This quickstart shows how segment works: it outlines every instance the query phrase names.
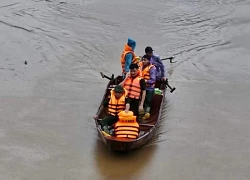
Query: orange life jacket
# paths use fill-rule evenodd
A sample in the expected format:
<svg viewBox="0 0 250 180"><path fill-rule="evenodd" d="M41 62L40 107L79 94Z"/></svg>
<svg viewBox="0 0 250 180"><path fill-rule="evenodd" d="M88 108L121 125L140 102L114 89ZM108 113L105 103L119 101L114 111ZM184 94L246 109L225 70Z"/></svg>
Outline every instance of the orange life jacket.
<svg viewBox="0 0 250 180"><path fill-rule="evenodd" d="M125 73L125 61L126 63L125 56L129 53L131 53L133 57L132 59L132 63L137 63L138 61L137 57L136 56L131 47L126 44L125 43L124 49L121 56L121 60L122 72Z"/></svg>
<svg viewBox="0 0 250 180"><path fill-rule="evenodd" d="M136 78L128 77L124 83L124 87L127 91L128 93L127 95L129 98L140 99L141 93L141 89L140 82L141 78L138 72L138 76Z"/></svg>
<svg viewBox="0 0 250 180"><path fill-rule="evenodd" d="M125 88L124 89L125 92L124 93L120 98L121 99L116 99L115 94L113 93L115 93L113 89L112 88L111 93L110 100L108 106L108 111L110 115L116 116L117 114L125 109L125 101L127 94L127 92Z"/></svg>
<svg viewBox="0 0 250 180"><path fill-rule="evenodd" d="M141 73L141 77L146 80L150 80L150 69L154 67L155 67L155 66L151 64L146 67L143 69L142 70L143 66L143 63L141 62L140 61L139 65ZM149 87L150 85L146 83L146 86ZM153 88L155 84L152 84L154 85L151 85Z"/></svg>
<svg viewBox="0 0 250 180"><path fill-rule="evenodd" d="M129 111L127 115L124 111L122 111L118 114L119 118L119 121L116 123L114 128L115 136L121 138L129 138L134 139L138 138L139 132L139 125L136 121L136 116L134 116L132 111Z"/></svg>

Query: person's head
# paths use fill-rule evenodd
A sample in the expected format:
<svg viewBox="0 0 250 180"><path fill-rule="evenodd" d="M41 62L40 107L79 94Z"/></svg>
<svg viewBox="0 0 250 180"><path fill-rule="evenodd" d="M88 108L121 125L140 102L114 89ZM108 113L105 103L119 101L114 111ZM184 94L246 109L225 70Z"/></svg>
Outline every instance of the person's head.
<svg viewBox="0 0 250 180"><path fill-rule="evenodd" d="M136 47L136 43L135 40L131 39L133 38L128 38L127 45L132 48L133 52L134 51Z"/></svg>
<svg viewBox="0 0 250 180"><path fill-rule="evenodd" d="M132 64L129 66L130 72L130 76L133 78L137 76L139 71L139 67L138 64Z"/></svg>
<svg viewBox="0 0 250 180"><path fill-rule="evenodd" d="M123 87L120 85L116 85L114 88L114 94L116 99L118 99L123 95L124 91Z"/></svg>
<svg viewBox="0 0 250 180"><path fill-rule="evenodd" d="M150 58L152 58L148 55L144 55L142 58L142 61L144 66L149 64L150 62Z"/></svg>
<svg viewBox="0 0 250 180"><path fill-rule="evenodd" d="M150 56L151 57L152 57L154 49L153 51L152 47L147 46L145 49L145 54Z"/></svg>

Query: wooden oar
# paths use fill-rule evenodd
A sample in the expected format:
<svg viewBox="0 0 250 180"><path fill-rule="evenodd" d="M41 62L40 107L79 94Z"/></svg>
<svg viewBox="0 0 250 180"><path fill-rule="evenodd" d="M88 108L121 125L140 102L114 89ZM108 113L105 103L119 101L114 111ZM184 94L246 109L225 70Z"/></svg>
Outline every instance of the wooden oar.
<svg viewBox="0 0 250 180"><path fill-rule="evenodd" d="M114 80L114 75L113 73L111 77L109 77L105 75L101 72L100 73L103 79L104 78L105 78L111 81ZM168 83L168 82L167 80L165 85L170 88L170 93L173 93L174 92L176 88L174 87L172 88Z"/></svg>
<svg viewBox="0 0 250 180"><path fill-rule="evenodd" d="M170 63L174 63L178 62L176 61L173 62L174 57L175 58L174 54L173 56L166 58L161 59L162 61L165 60L170 60ZM142 56L138 56L141 58L142 58Z"/></svg>
<svg viewBox="0 0 250 180"><path fill-rule="evenodd" d="M176 61L173 62L174 57L175 58L174 54L173 56L166 58L160 59L163 60L170 60L170 63L174 63L178 62Z"/></svg>
<svg viewBox="0 0 250 180"><path fill-rule="evenodd" d="M114 80L114 75L113 73L111 77L109 77L103 74L103 72L100 72L100 73L103 79L104 78L105 78L111 81Z"/></svg>
<svg viewBox="0 0 250 180"><path fill-rule="evenodd" d="M167 84L166 84L170 89L170 93L174 93L172 92L175 91L176 88L174 86L173 88L169 86L171 85Z"/></svg>
<svg viewBox="0 0 250 180"><path fill-rule="evenodd" d="M170 88L170 93L173 93L174 92L176 88L174 86L173 88L169 85L168 81L165 81L165 85Z"/></svg>

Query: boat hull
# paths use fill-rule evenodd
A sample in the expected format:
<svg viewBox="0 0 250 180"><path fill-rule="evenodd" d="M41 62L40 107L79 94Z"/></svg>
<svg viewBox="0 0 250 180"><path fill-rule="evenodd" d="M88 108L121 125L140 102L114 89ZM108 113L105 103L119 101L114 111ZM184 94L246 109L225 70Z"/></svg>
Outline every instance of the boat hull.
<svg viewBox="0 0 250 180"><path fill-rule="evenodd" d="M151 114L150 120L146 123L139 123L140 127L140 132L144 133L140 135L137 139L118 138L113 136L106 136L102 131L100 124L101 119L107 115L107 113L105 109L101 108L101 104L100 106L97 114L98 116L95 120L99 138L100 138L107 147L115 151L122 151L126 152L129 151L134 150L141 147L147 143L154 135L157 128L158 122L159 124L163 104L165 97L165 87L164 85L163 87L161 83L157 83L156 86L161 87L162 93L163 91L162 95L154 95L154 97L152 101ZM102 102L105 100L108 95L111 88L109 87L120 82L121 81L121 77L117 77L116 79L109 82L106 89Z"/></svg>

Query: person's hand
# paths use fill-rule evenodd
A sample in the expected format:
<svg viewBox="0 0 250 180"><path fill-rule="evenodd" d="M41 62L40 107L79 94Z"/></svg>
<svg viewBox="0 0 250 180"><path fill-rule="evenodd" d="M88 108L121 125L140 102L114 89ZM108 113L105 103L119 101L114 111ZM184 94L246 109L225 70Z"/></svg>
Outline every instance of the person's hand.
<svg viewBox="0 0 250 180"><path fill-rule="evenodd" d="M143 105L139 105L139 112L143 111L144 109L143 110Z"/></svg>
<svg viewBox="0 0 250 180"><path fill-rule="evenodd" d="M126 77L125 78L131 77L130 76L130 72L128 72L127 74L126 72Z"/></svg>
<svg viewBox="0 0 250 180"><path fill-rule="evenodd" d="M163 76L162 81L166 83L164 84L168 84L168 78L164 77Z"/></svg>
<svg viewBox="0 0 250 180"><path fill-rule="evenodd" d="M128 114L128 110L125 109L125 113Z"/></svg>
<svg viewBox="0 0 250 180"><path fill-rule="evenodd" d="M163 82L164 81L167 81L167 78L166 77L162 77Z"/></svg>
<svg viewBox="0 0 250 180"><path fill-rule="evenodd" d="M96 115L92 118L97 119L98 116Z"/></svg>

